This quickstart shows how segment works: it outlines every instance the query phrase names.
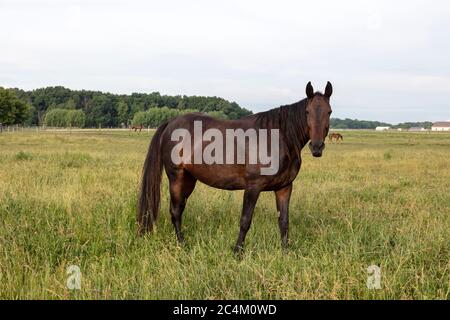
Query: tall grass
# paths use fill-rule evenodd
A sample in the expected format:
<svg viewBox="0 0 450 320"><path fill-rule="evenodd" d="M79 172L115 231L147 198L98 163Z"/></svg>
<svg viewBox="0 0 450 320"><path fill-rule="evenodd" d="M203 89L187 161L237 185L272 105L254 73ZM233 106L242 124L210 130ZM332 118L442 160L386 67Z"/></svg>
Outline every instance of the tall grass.
<svg viewBox="0 0 450 320"><path fill-rule="evenodd" d="M285 252L281 248L273 193L264 193L258 202L242 260L236 260L231 249L237 237L242 193L218 190L199 184L187 204L183 222L187 243L183 247L177 244L168 212L167 180L163 180L162 211L154 233L142 238L136 236L135 211L140 172L151 134L123 132L81 132L74 133L4 133L0 135L0 298L49 299L165 299L169 298L216 299L224 298L289 299L449 299L450 179L450 136L445 134L345 132L345 143L328 144L322 159L313 159L306 149L303 153L303 166L295 185L291 203L290 224L291 247ZM78 265L82 272L81 290L68 291L66 270L69 265ZM370 264L381 267L381 290L369 290L366 284Z"/></svg>

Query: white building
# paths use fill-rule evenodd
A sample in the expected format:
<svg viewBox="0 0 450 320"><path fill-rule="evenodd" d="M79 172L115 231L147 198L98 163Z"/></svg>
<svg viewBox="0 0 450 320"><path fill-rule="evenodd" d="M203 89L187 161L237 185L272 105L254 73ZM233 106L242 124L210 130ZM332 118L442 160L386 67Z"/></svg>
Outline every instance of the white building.
<svg viewBox="0 0 450 320"><path fill-rule="evenodd" d="M427 131L426 130L426 129L422 127L412 127L408 129L408 131L417 132Z"/></svg>
<svg viewBox="0 0 450 320"><path fill-rule="evenodd" d="M432 131L450 131L450 121L443 121L441 122L437 122L432 125Z"/></svg>
<svg viewBox="0 0 450 320"><path fill-rule="evenodd" d="M379 126L381 127L376 127L376 129L374 130L379 131L386 131L390 129L390 127L383 127Z"/></svg>

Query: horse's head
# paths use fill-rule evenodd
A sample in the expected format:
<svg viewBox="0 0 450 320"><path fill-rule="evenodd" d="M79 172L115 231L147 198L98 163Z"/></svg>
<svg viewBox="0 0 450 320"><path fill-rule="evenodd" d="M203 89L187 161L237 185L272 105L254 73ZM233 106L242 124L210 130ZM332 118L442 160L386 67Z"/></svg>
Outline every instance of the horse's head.
<svg viewBox="0 0 450 320"><path fill-rule="evenodd" d="M307 128L311 142L310 141L309 147L314 157L322 157L322 152L325 147L324 141L328 133L331 113L330 98L333 91L332 86L330 82L327 83L324 94L317 92L315 93L310 81L306 87L307 101L306 110Z"/></svg>

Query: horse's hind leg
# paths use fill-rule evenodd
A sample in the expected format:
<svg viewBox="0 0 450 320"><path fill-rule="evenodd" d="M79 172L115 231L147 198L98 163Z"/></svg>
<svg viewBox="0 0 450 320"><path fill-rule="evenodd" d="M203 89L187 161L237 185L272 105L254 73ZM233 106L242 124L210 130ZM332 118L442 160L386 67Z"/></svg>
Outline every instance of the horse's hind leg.
<svg viewBox="0 0 450 320"><path fill-rule="evenodd" d="M170 193L171 202L170 205L170 209L171 219L174 226L177 238L179 242L183 242L184 238L181 228L182 216L187 200L190 195L195 188L196 180L194 177L187 172L183 170L177 170L177 171L169 175Z"/></svg>

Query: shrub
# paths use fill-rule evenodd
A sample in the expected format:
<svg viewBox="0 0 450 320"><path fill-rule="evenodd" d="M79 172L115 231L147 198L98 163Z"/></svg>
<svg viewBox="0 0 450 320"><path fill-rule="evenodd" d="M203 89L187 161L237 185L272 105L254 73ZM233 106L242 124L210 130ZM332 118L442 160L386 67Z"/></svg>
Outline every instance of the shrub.
<svg viewBox="0 0 450 320"><path fill-rule="evenodd" d="M15 159L19 161L28 161L33 159L33 155L30 153L22 151L20 151L15 155Z"/></svg>

